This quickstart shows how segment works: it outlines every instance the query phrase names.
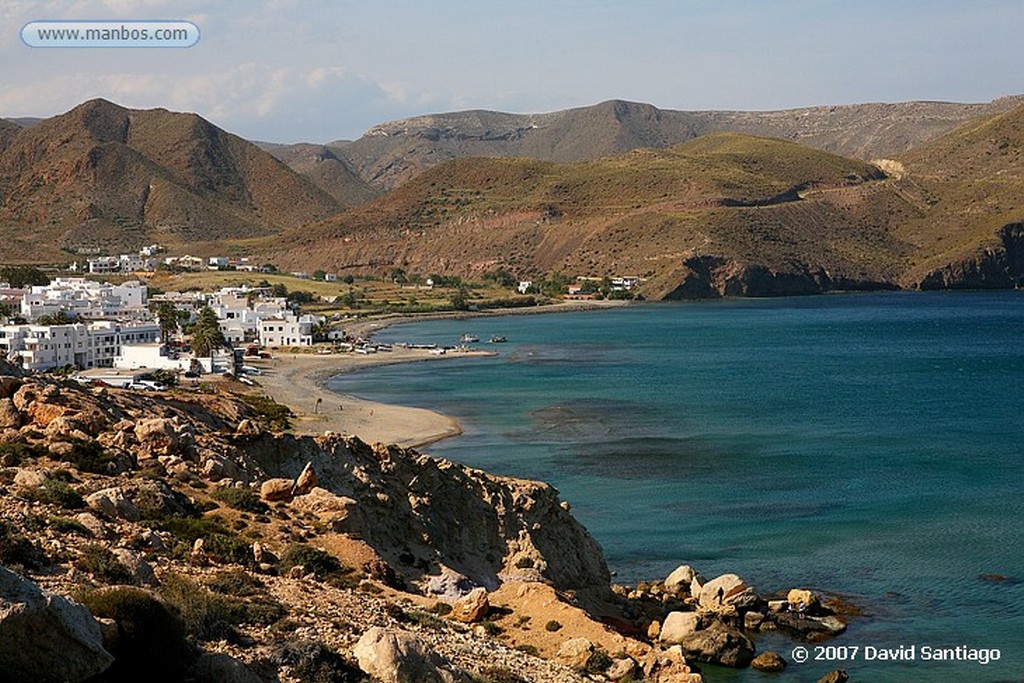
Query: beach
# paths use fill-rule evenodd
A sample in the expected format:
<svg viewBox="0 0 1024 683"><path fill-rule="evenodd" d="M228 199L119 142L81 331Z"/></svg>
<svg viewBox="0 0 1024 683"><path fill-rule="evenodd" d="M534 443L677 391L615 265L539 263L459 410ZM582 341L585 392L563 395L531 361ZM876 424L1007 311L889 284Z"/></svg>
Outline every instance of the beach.
<svg viewBox="0 0 1024 683"><path fill-rule="evenodd" d="M274 400L290 407L294 413L293 432L300 434L320 434L326 431L355 435L367 443L379 442L407 447L419 447L462 433L458 422L452 418L426 409L373 402L327 390L325 384L330 378L339 374L377 366L399 363L455 360L459 358L487 356L490 352L477 350L450 352L444 355L432 355L427 350L397 348L392 351L366 355L351 353L326 355L275 353L271 359L246 359L247 364L258 368L262 374L255 379Z"/></svg>
<svg viewBox="0 0 1024 683"><path fill-rule="evenodd" d="M396 348L392 351L366 355L351 353L324 355L308 353L298 354L275 352L270 360L246 359L246 364L257 367L263 374L255 378L270 397L294 411L293 431L299 434L320 434L326 431L355 435L367 443L380 442L410 448L420 447L463 433L456 419L427 409L375 402L331 391L326 388L326 382L333 376L362 369L400 363L435 361L451 361L459 358L487 356L494 353L483 350L451 351L444 355L434 355L423 349ZM345 330L350 336L368 338L376 332L392 325L415 321L567 312L621 307L630 303L623 301L571 301L540 307L474 312L442 312L431 314L376 316L346 323Z"/></svg>

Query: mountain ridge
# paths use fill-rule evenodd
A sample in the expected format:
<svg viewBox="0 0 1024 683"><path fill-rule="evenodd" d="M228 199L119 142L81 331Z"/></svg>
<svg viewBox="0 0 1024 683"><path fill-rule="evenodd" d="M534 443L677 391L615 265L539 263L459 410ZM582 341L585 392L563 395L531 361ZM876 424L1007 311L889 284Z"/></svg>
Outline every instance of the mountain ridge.
<svg viewBox="0 0 1024 683"><path fill-rule="evenodd" d="M571 162L611 155L643 147L666 147L712 132L737 132L790 140L826 151L867 160L895 156L936 137L973 118L1003 112L1024 101L1024 96L1014 95L978 104L922 101L825 106L763 111L690 111L662 109L650 104L617 100L541 114L516 114L483 110L470 110L412 117L376 125L355 141L338 141L326 144L370 185L383 189L392 189L427 168L459 156L525 156L560 162Z"/></svg>

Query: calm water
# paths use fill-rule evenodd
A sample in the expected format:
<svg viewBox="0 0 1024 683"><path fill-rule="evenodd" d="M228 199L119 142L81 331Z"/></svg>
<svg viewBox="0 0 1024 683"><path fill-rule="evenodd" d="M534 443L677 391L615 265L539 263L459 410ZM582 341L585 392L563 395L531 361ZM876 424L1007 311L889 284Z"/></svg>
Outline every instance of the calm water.
<svg viewBox="0 0 1024 683"><path fill-rule="evenodd" d="M641 306L609 311L418 323L386 329L379 339L454 344L462 333L508 336L509 344L482 344L500 357L387 367L335 379L332 388L370 398L432 408L459 417L467 434L429 447L430 452L495 472L551 481L602 545L620 582L663 577L679 563L691 563L709 577L734 570L763 593L801 585L850 594L871 613L832 644L889 647L909 644L1001 648L1002 661L990 664L844 662L843 666L859 681L1021 681L1024 673L1024 292L895 294ZM813 680L839 664L791 664L783 680ZM707 670L708 681L760 681L767 674ZM787 657L794 643L779 637L760 637L758 649L779 648ZM983 580L982 574L1006 575L1007 581Z"/></svg>

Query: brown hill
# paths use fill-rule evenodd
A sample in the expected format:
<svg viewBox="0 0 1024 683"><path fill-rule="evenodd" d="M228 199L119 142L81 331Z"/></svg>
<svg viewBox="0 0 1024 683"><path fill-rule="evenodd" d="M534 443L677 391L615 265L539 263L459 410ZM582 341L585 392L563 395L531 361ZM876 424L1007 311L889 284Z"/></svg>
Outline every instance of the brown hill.
<svg viewBox="0 0 1024 683"><path fill-rule="evenodd" d="M416 117L375 126L357 141L332 143L328 146L374 188L395 188L426 169L456 158L467 156L528 157L560 162L587 160L645 147L665 148L713 132L734 132L785 139L834 153L868 160L895 157L972 119L1009 110L1022 102L1020 97L1008 97L984 104L924 102L830 106L764 112L663 110L650 105L614 100L592 106L542 114L514 114L477 110Z"/></svg>
<svg viewBox="0 0 1024 683"><path fill-rule="evenodd" d="M829 290L887 287L904 268L908 246L891 237L877 217L880 211L907 212L913 208L892 191L878 167L783 141L732 134L713 134L666 150L645 149L594 161L569 164L520 159L458 159L424 173L380 199L311 228L285 236L273 258L287 265L311 267L310 258L325 269L356 271L400 266L412 272L449 272L473 276L502 266L523 277L558 271L573 275L635 274L649 279L644 292L651 297L782 294Z"/></svg>
<svg viewBox="0 0 1024 683"><path fill-rule="evenodd" d="M967 287L1007 287L1024 282L1024 106L968 125L904 156L906 193L927 208L921 218L896 225L892 233L919 247L922 255L903 278L905 285L926 288Z"/></svg>
<svg viewBox="0 0 1024 683"><path fill-rule="evenodd" d="M346 165L331 148L323 145L301 143L292 145L267 145L266 150L298 173L306 177L345 206L356 206L368 202L381 194L380 190L375 190Z"/></svg>
<svg viewBox="0 0 1024 683"><path fill-rule="evenodd" d="M324 217L342 207L332 198L264 151L195 115L156 110L129 110L103 100L92 100L64 114L10 134L0 153L0 234L8 243L12 259L29 254L36 259L56 256L58 248L99 247L108 250L130 248L151 240L174 246L185 243L265 235Z"/></svg>

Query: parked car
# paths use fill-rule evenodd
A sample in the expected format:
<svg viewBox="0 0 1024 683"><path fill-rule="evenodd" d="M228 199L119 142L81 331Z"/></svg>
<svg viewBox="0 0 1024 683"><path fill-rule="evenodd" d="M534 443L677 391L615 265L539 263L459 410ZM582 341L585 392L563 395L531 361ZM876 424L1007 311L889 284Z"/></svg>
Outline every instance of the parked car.
<svg viewBox="0 0 1024 683"><path fill-rule="evenodd" d="M158 382L147 380L138 380L140 381L133 382L127 385L127 388L135 390L146 391L164 391L168 388L163 384Z"/></svg>

